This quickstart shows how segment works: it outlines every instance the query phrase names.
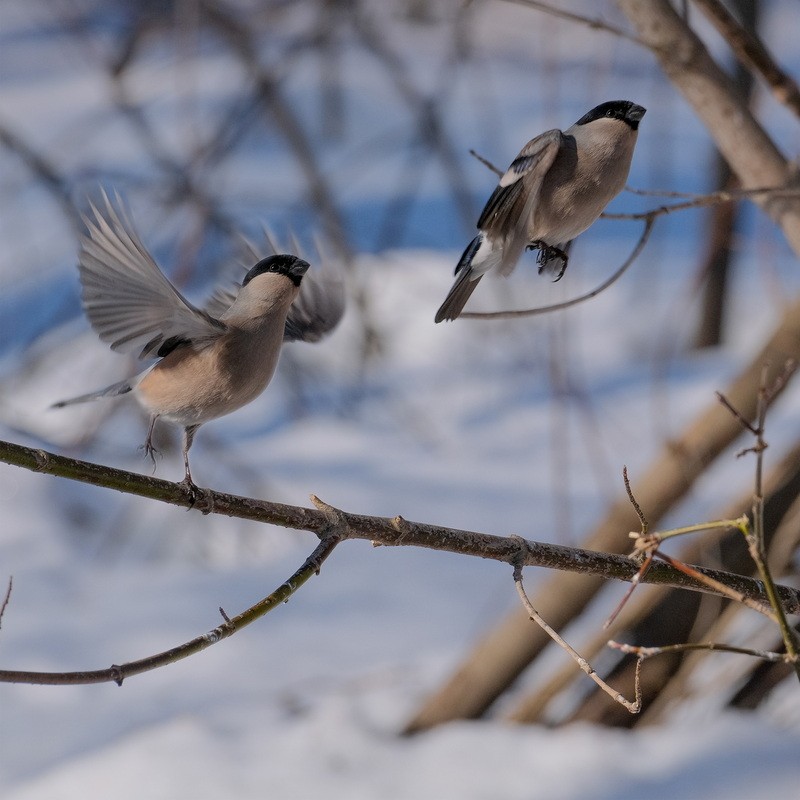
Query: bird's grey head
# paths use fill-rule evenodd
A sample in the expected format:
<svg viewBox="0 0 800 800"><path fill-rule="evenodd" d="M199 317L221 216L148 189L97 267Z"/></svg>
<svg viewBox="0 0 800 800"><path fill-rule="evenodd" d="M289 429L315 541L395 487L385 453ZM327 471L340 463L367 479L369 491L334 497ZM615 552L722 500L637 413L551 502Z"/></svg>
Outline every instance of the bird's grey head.
<svg viewBox="0 0 800 800"><path fill-rule="evenodd" d="M279 254L264 258L247 272L242 283L243 288L256 276L266 273L274 273L284 275L290 279L295 286L299 286L303 276L309 268L309 263L293 255L287 254Z"/></svg>
<svg viewBox="0 0 800 800"><path fill-rule="evenodd" d="M604 102L591 110L574 124L579 125L585 125L599 119L616 119L626 123L633 131L637 130L640 121L646 112L645 108L630 101L624 100Z"/></svg>

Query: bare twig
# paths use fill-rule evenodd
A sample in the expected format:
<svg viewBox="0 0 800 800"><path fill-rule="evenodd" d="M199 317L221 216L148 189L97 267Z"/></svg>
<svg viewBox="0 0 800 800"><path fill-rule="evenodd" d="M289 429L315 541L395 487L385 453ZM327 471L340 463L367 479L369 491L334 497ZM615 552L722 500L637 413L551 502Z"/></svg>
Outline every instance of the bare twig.
<svg viewBox="0 0 800 800"><path fill-rule="evenodd" d="M656 551L655 556L681 572L706 584L711 591L741 604L765 616L773 622L778 624L778 618L765 603L756 601L740 592L706 574L701 573L698 569L671 557L660 551Z"/></svg>
<svg viewBox="0 0 800 800"><path fill-rule="evenodd" d="M469 149L469 153L482 164L499 177L504 176L504 171L500 169L486 158L473 149Z"/></svg>
<svg viewBox="0 0 800 800"><path fill-rule="evenodd" d="M756 455L752 514L753 518L752 531L749 526L743 529L749 552L763 581L766 594L775 613L776 621L780 629L787 655L793 658L792 662L797 676L800 681L800 662L797 658L798 646L794 631L788 622L784 608L777 596L773 579L766 554L764 523L763 464L764 453L768 446L765 437L766 413L772 401L782 390L795 368L794 362L788 362L783 373L778 375L773 386L768 386L769 367L765 364L762 373L756 409L756 422L751 424L723 395L718 395L720 399L742 425L753 434L756 443L748 450Z"/></svg>
<svg viewBox="0 0 800 800"><path fill-rule="evenodd" d="M792 657L785 653L779 653L712 642L704 642L682 643L657 647L648 647L631 645L610 640L606 643L610 648L618 650L626 654L636 655L640 660L667 653L691 651L703 651L726 652L751 656L765 661L795 663L796 657Z"/></svg>
<svg viewBox="0 0 800 800"><path fill-rule="evenodd" d="M732 189L720 190L705 194L694 194L674 192L636 190L630 189L626 190L632 193L645 196L656 196L683 197L688 198L683 202L664 205L643 212L629 213L611 213L605 212L600 216L604 219L629 220L648 219L681 211L726 203L734 203L744 199L800 199L800 189L782 186L773 186L748 189Z"/></svg>
<svg viewBox="0 0 800 800"><path fill-rule="evenodd" d="M149 657L100 670L69 672L44 672L0 670L0 682L45 685L72 685L114 682L121 686L124 679L171 664L195 654L231 636L285 602L314 574L319 574L320 566L342 539L335 533L322 538L316 548L297 571L269 595L235 617L230 618L220 609L224 622L212 630L186 643Z"/></svg>
<svg viewBox="0 0 800 800"><path fill-rule="evenodd" d="M636 588L647 573L653 561L655 548L647 552L640 568L632 579L628 588L618 604L608 617L603 624L603 630L607 629L611 626L627 603ZM623 466L623 480L628 498L640 521L641 529L640 534L630 533L631 537L637 536L637 541L647 539L649 524L638 502L635 497L628 477L627 466Z"/></svg>
<svg viewBox="0 0 800 800"><path fill-rule="evenodd" d="M553 5L537 0L505 0L508 2L526 7L572 22L588 27L593 30L606 32L644 46L643 42L630 32L606 22L601 19L588 17L561 9Z"/></svg>
<svg viewBox="0 0 800 800"><path fill-rule="evenodd" d="M9 604L12 591L13 587L13 576L9 576L7 587L2 603L0 603L0 630L2 627L2 620L6 610Z"/></svg>
<svg viewBox="0 0 800 800"><path fill-rule="evenodd" d="M82 224L79 211L72 201L68 182L64 176L60 174L56 166L49 161L43 154L38 152L26 141L4 125L0 123L0 145L17 154L31 172L54 197L75 231L81 230Z"/></svg>
<svg viewBox="0 0 800 800"><path fill-rule="evenodd" d="M524 588L522 577L522 566L520 562L514 566L513 577L518 594L531 620L540 626L554 642L567 652L585 674L604 692L616 702L623 706L632 714L637 714L641 709L640 673L641 657L637 661L634 691L635 700L631 702L620 693L608 685L596 672L589 662L585 659L543 619L531 603ZM527 546L525 540L520 537L511 537L520 543L520 550L523 554Z"/></svg>
<svg viewBox="0 0 800 800"><path fill-rule="evenodd" d="M606 290L618 280L636 260L644 248L650 236L656 218L647 218L640 239L627 259L609 278L594 289L587 293L563 302L528 309L493 312L463 312L459 318L486 319L505 319L532 316L566 309L589 300Z"/></svg>

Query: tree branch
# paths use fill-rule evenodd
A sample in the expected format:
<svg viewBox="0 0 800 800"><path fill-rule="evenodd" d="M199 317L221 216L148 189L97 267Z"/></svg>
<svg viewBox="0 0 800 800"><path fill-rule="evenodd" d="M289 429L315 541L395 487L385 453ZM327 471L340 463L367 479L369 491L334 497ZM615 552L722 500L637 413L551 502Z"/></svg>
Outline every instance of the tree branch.
<svg viewBox="0 0 800 800"><path fill-rule="evenodd" d="M289 599L312 575L319 573L322 564L343 537L333 530L321 538L317 547L298 570L272 593L237 616L230 618L220 609L224 622L212 630L185 643L160 653L134 661L100 670L67 672L44 672L0 670L0 682L42 685L77 685L114 682L121 687L123 679L171 664L195 654L231 636Z"/></svg>
<svg viewBox="0 0 800 800"><path fill-rule="evenodd" d="M337 523L339 538L368 540L377 545L421 547L489 559L516 565L520 563L519 544L512 538L409 521L399 516L391 518L362 515L337 510L313 497L318 510L238 496L205 489L194 507L204 513L213 513L272 524L292 529L310 531L322 537L330 534L332 524ZM87 483L188 508L193 508L191 493L182 484L70 458L0 440L0 461L31 470ZM537 566L629 582L638 571L637 563L625 556L526 540L527 546L521 566ZM643 582L677 587L709 593L709 587L663 563L654 563ZM701 573L722 582L754 600L767 602L761 583L750 578L722 571L698 568ZM780 586L778 590L787 613L800 613L800 590Z"/></svg>
<svg viewBox="0 0 800 800"><path fill-rule="evenodd" d="M797 174L753 115L731 80L711 57L702 42L667 0L617 0L617 5L635 27L640 38L657 59L666 75L691 105L745 189L767 185L788 187L797 185ZM795 254L800 254L800 203L794 198L767 196L754 199L782 229Z"/></svg>
<svg viewBox="0 0 800 800"><path fill-rule="evenodd" d="M726 41L742 65L760 74L771 90L776 99L787 107L800 118L800 90L795 80L779 66L761 40L750 31L743 27L719 0L694 0L694 4L699 7Z"/></svg>
<svg viewBox="0 0 800 800"><path fill-rule="evenodd" d="M579 14L561 9L552 4L535 0L505 0L507 2L536 10L549 15L585 26L593 30L606 32L641 45L647 46L634 35L623 29L606 22L599 18L592 18Z"/></svg>

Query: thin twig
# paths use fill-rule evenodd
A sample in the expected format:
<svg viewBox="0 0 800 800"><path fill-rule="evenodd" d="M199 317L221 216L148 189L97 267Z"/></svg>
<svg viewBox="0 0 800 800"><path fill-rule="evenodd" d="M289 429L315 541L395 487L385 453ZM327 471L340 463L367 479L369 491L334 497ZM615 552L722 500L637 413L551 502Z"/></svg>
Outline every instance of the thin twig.
<svg viewBox="0 0 800 800"><path fill-rule="evenodd" d="M482 164L499 177L504 176L504 171L495 166L493 163L473 149L470 149L468 153L478 160Z"/></svg>
<svg viewBox="0 0 800 800"><path fill-rule="evenodd" d="M706 584L708 588L716 593L741 604L765 616L773 622L778 624L778 618L768 605L753 599L693 567L660 551L656 551L654 556L689 576Z"/></svg>
<svg viewBox="0 0 800 800"><path fill-rule="evenodd" d="M72 685L114 682L121 686L126 678L156 669L171 664L195 654L231 636L285 602L314 574L319 574L320 566L342 539L337 535L332 534L323 538L312 553L298 570L272 593L238 615L230 618L220 609L224 622L212 630L183 644L149 657L99 670L70 672L45 672L0 670L0 682L42 685Z"/></svg>
<svg viewBox="0 0 800 800"><path fill-rule="evenodd" d="M615 701L626 708L632 714L637 714L641 709L640 671L641 657L637 661L634 690L635 701L631 702L620 693L608 685L596 672L589 662L585 659L556 631L544 620L531 603L524 588L522 576L522 566L520 562L514 566L513 577L517 591L522 602L531 619L543 629L547 635L569 654L583 672L604 692ZM525 549L525 540L520 537L512 537L520 543L521 554Z"/></svg>
<svg viewBox="0 0 800 800"><path fill-rule="evenodd" d="M770 198L800 198L800 190L781 186L772 186L747 189L727 189L699 195L677 192L651 191L628 189L626 190L637 195L656 196L684 197L688 198L682 202L667 204L643 212L627 213L614 213L604 212L600 217L604 219L625 220L647 219L681 211L727 203L734 203L744 199L763 196Z"/></svg>
<svg viewBox="0 0 800 800"><path fill-rule="evenodd" d="M794 663L797 657L792 657L785 653L779 653L712 642L704 642L682 643L656 647L637 646L609 640L607 645L626 654L635 655L641 659L645 659L667 653L691 651L716 651L747 655L770 662Z"/></svg>
<svg viewBox="0 0 800 800"><path fill-rule="evenodd" d="M594 289L587 293L563 302L528 309L493 312L463 312L459 318L484 319L505 319L531 316L563 310L592 299L610 287L622 276L638 257L644 248L650 236L656 217L646 219L642 234L634 249L626 260L609 278Z"/></svg>
<svg viewBox="0 0 800 800"><path fill-rule="evenodd" d="M630 32L606 22L598 18L592 18L558 8L550 4L536 0L505 0L511 3L533 9L565 20L583 25L593 30L608 32L614 35L640 45L645 46L641 40Z"/></svg>
<svg viewBox="0 0 800 800"><path fill-rule="evenodd" d="M2 620L6 610L9 604L12 591L13 587L13 576L9 576L7 587L2 603L0 605L0 630L2 627Z"/></svg>
<svg viewBox="0 0 800 800"><path fill-rule="evenodd" d="M752 531L749 527L742 529L751 556L763 581L766 594L775 613L776 621L780 629L787 655L793 658L792 662L796 675L800 681L800 662L797 658L797 642L794 631L788 622L784 608L775 591L775 585L766 555L764 519L763 466L764 453L768 446L765 437L766 415L771 402L778 395L795 368L794 362L790 362L786 365L782 374L778 376L774 388L767 385L769 365L764 364L758 393L755 424L751 423L725 398L719 397L739 422L754 435L755 445L748 450L755 453L756 459L752 513L753 517Z"/></svg>
<svg viewBox="0 0 800 800"><path fill-rule="evenodd" d="M631 581L629 586L618 604L605 621L602 626L604 630L611 626L627 603L638 585L646 575L653 562L655 548L646 553L643 563ZM639 533L631 533L630 536L637 538L637 543L648 537L649 524L644 513L634 495L630 482L627 470L627 466L623 466L623 480L628 498L640 521L641 529Z"/></svg>

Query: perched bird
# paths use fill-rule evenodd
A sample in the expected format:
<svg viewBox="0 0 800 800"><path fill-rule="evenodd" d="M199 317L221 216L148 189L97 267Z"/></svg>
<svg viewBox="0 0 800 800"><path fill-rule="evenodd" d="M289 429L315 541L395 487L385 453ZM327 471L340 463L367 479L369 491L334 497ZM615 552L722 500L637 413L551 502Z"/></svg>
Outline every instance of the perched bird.
<svg viewBox="0 0 800 800"><path fill-rule="evenodd" d="M136 353L140 359L157 358L161 359L136 377L54 405L58 408L77 403L132 393L151 418L143 450L153 458L155 451L151 439L158 418L183 426L184 484L194 493L196 489L189 466L188 452L199 425L243 407L264 391L274 374L283 341L299 340L316 341L334 328L345 310L341 282L304 279L310 263L294 255L278 254L261 259L246 273L237 292L217 291L205 311L189 303L166 278L139 238L124 212L117 213L106 196L104 213L92 206L93 218L85 218L87 230L81 237L79 268L84 310L95 332L116 351Z"/></svg>
<svg viewBox="0 0 800 800"><path fill-rule="evenodd" d="M637 137L638 126L647 109L628 101L610 101L595 107L565 131L553 128L528 142L499 180L477 223L479 233L466 248L456 268L456 280L436 315L435 322L456 319L484 274L492 270L506 276L513 271L524 249L539 249L540 272L559 262L557 281L566 269L570 242L595 222L604 208L625 186Z"/></svg>

